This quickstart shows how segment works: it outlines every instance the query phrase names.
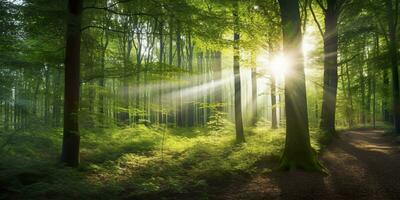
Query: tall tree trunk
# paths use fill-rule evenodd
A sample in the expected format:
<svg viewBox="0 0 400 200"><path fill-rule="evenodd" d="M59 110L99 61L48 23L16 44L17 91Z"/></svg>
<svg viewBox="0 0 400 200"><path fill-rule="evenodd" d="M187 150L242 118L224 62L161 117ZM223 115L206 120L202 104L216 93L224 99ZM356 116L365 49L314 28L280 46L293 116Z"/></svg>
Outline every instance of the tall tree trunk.
<svg viewBox="0 0 400 200"><path fill-rule="evenodd" d="M276 82L275 77L272 72L271 74L271 78L270 79L271 83L270 87L271 91L271 115L272 113L271 120L271 127L272 129L276 129L278 128L277 113L276 95Z"/></svg>
<svg viewBox="0 0 400 200"><path fill-rule="evenodd" d="M388 71L385 67L385 69L383 69L382 78L382 89L383 93L382 104L382 108L383 118L384 122L390 122L390 113L388 99L387 97L389 97L389 78Z"/></svg>
<svg viewBox="0 0 400 200"><path fill-rule="evenodd" d="M239 19L239 6L238 1L234 1L233 6L234 28L234 45L233 49L234 57L233 61L234 75L234 86L235 92L234 96L235 114L235 119L236 137L236 141L240 143L245 141L244 133L243 128L242 112L241 103L241 86L240 63L240 50L239 43L240 38Z"/></svg>
<svg viewBox="0 0 400 200"><path fill-rule="evenodd" d="M194 42L192 42L192 36L190 31L189 30L187 37L188 41L187 42L187 58L188 66L189 76L192 76L193 74L193 60ZM193 127L194 125L194 110L195 108L194 103L195 99L192 98L194 97L189 97L189 100L187 108L187 120L188 124L186 124L190 127Z"/></svg>
<svg viewBox="0 0 400 200"><path fill-rule="evenodd" d="M393 95L392 102L393 100L392 107L394 128L396 133L400 134L400 99L398 67L398 61L397 54L398 56L397 47L397 35L396 18L398 14L393 10L392 0L385 0L388 18L389 43L388 46L391 65L392 77L392 89Z"/></svg>
<svg viewBox="0 0 400 200"><path fill-rule="evenodd" d="M353 125L353 102L352 97L351 82L350 75L347 63L345 66L347 82L348 98L350 105L350 114L349 112L350 118L349 125L350 129Z"/></svg>
<svg viewBox="0 0 400 200"><path fill-rule="evenodd" d="M132 41L128 36L127 40L127 44L123 51L124 55L124 64L123 68L124 76L122 82L122 91L121 89L122 97L121 101L122 105L121 106L123 110L121 111L120 111L118 120L120 125L125 125L129 124L129 97L130 99L129 92L129 80L128 76L129 72L129 68L130 56L132 48Z"/></svg>
<svg viewBox="0 0 400 200"><path fill-rule="evenodd" d="M44 120L46 124L48 124L50 116L50 82L50 69L47 65L45 71L45 93L44 112Z"/></svg>
<svg viewBox="0 0 400 200"><path fill-rule="evenodd" d="M158 102L159 106L158 117L158 121L160 124L163 123L163 113L162 96L163 96L162 91L162 86L163 68L163 61L164 51L163 38L163 34L164 26L163 21L161 21L159 27L159 70L160 78L158 86Z"/></svg>
<svg viewBox="0 0 400 200"><path fill-rule="evenodd" d="M342 86L343 95L345 100L345 111L348 125L350 126L351 122L351 111L349 105L349 100L346 85L345 81L345 77L344 66L343 66L339 69L341 69L341 74L340 74Z"/></svg>
<svg viewBox="0 0 400 200"><path fill-rule="evenodd" d="M105 111L105 100L104 96L106 83L105 85L105 60L106 52L108 47L109 41L109 39L107 31L104 31L103 35L104 39L104 41L102 41L102 48L100 62L101 72L101 76L98 83L101 91L99 93L99 103L98 101L99 106L99 110L100 118L99 123L101 126L104 125Z"/></svg>
<svg viewBox="0 0 400 200"><path fill-rule="evenodd" d="M221 83L219 83L222 79L222 55L221 51L216 51L215 54L215 62L213 76L215 86L214 93L214 100L217 105L217 111L222 112L223 110L223 105L222 99L223 93Z"/></svg>
<svg viewBox="0 0 400 200"><path fill-rule="evenodd" d="M374 70L372 77L373 78L372 83L372 116L373 128L376 128L376 80L375 76L376 74Z"/></svg>
<svg viewBox="0 0 400 200"><path fill-rule="evenodd" d="M180 128L181 127L184 125L184 119L183 115L184 111L182 104L182 81L182 77L181 73L177 76L179 76L178 90L179 90L177 105L177 124ZM178 23L176 34L176 43L177 61L177 65L179 68L183 68L182 65L181 45L181 37L180 26Z"/></svg>
<svg viewBox="0 0 400 200"><path fill-rule="evenodd" d="M4 103L4 130L6 130L6 132L9 128L9 120L10 110L9 103L9 99L6 99Z"/></svg>
<svg viewBox="0 0 400 200"><path fill-rule="evenodd" d="M366 123L365 106L366 108L365 93L365 78L363 72L364 74L363 66L361 66L359 70L360 91L361 95L361 109L360 118L360 122L365 125Z"/></svg>
<svg viewBox="0 0 400 200"><path fill-rule="evenodd" d="M53 81L54 82L53 91L53 127L57 127L60 125L61 119L61 108L62 100L61 102L62 89L60 85L61 78L61 69L60 65L58 65L56 71L57 69L56 74Z"/></svg>
<svg viewBox="0 0 400 200"><path fill-rule="evenodd" d="M299 4L298 0L279 0L282 27L283 37L283 47L285 54L290 57L294 62L290 67L290 74L285 76L285 96L286 118L286 138L284 151L281 160L280 167L283 169L295 169L299 168L307 170L321 170L321 166L318 161L311 147L310 140L308 122L307 104L303 56L301 48L302 37L301 28L301 23L299 11Z"/></svg>
<svg viewBox="0 0 400 200"><path fill-rule="evenodd" d="M252 69L251 67L251 71L252 89L252 101L251 106L252 104L252 124L253 126L256 125L258 119L257 110L257 100L258 96L257 89L257 70L254 66Z"/></svg>
<svg viewBox="0 0 400 200"><path fill-rule="evenodd" d="M338 38L337 25L338 13L338 9L337 0L327 0L327 8L325 14L325 21L324 44L324 72L323 99L321 111L321 121L320 128L324 131L329 134L335 134L335 116L336 106L337 86L338 78L337 69L338 65L337 60Z"/></svg>
<svg viewBox="0 0 400 200"><path fill-rule="evenodd" d="M79 165L79 150L80 138L78 121L79 103L80 77L80 61L81 23L81 19L83 0L69 0L68 7L69 12L68 15L66 42L65 67L65 82L64 105L64 125L63 140L61 156L61 161L69 166L76 167Z"/></svg>
<svg viewBox="0 0 400 200"><path fill-rule="evenodd" d="M169 65L172 65L173 63L173 24L172 20L170 20L169 27L169 53L168 51L169 55Z"/></svg>

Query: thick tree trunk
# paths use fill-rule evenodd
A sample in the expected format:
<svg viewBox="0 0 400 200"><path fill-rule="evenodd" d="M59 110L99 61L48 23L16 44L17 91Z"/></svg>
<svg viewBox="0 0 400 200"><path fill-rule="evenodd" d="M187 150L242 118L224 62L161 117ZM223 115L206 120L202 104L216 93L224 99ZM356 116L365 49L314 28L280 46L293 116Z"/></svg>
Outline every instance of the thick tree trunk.
<svg viewBox="0 0 400 200"><path fill-rule="evenodd" d="M63 140L61 156L61 161L69 166L76 167L79 165L79 154L80 136L78 123L79 101L80 79L80 53L81 31L80 29L81 25L81 19L83 0L69 0L68 7L69 12L68 15L68 20L66 40L65 69L65 82L64 105L64 125Z"/></svg>
<svg viewBox="0 0 400 200"><path fill-rule="evenodd" d="M337 4L336 0L328 0L326 13L325 14L325 21L324 44L324 72L323 99L321 111L321 121L320 128L324 131L329 134L335 134L335 116L336 106L337 86L338 78L337 69L338 65L337 60L338 38L337 25L337 21L338 15L336 5Z"/></svg>
<svg viewBox="0 0 400 200"><path fill-rule="evenodd" d="M283 169L295 169L299 168L307 170L321 170L321 166L318 161L315 154L311 148L309 132L306 93L305 78L303 56L301 48L302 37L301 30L301 23L299 11L299 4L298 0L279 0L283 37L283 48L286 56L290 57L293 61L293 63L289 71L290 73L285 76L285 96L286 118L286 139L284 152L281 159L281 163L280 167Z"/></svg>
<svg viewBox="0 0 400 200"><path fill-rule="evenodd" d="M392 106L394 128L396 133L400 134L400 99L398 67L398 61L397 54L398 56L397 47L397 33L396 29L397 29L395 21L395 17L397 17L397 13L393 10L392 0L386 0L386 5L388 17L389 44L388 45L390 60L391 64L392 78L392 89L393 95L392 102L393 100Z"/></svg>

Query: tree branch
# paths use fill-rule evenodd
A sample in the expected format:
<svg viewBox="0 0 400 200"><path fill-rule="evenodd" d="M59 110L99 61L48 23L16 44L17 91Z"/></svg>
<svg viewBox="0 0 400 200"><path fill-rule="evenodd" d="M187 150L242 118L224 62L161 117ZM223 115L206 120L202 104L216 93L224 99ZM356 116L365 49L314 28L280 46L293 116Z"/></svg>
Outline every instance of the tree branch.
<svg viewBox="0 0 400 200"><path fill-rule="evenodd" d="M312 14L314 20L317 25L319 31L322 37L324 37L324 33L319 22L318 21L318 20L313 10L312 5L312 0L309 5L310 10Z"/></svg>
<svg viewBox="0 0 400 200"><path fill-rule="evenodd" d="M323 11L325 13L327 10L327 8L325 8L322 2L320 1L322 0L316 0L318 4ZM311 2L312 2L312 1L311 0Z"/></svg>

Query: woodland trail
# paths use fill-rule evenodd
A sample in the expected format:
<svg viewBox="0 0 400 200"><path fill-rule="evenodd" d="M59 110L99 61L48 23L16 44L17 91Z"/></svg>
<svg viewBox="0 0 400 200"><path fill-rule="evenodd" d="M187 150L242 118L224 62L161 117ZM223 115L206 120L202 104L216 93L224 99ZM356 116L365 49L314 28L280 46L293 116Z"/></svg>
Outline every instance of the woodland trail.
<svg viewBox="0 0 400 200"><path fill-rule="evenodd" d="M309 200L314 199L330 199L334 200L341 199L369 199L377 200L400 199L400 147L394 142L393 137L383 135L383 131L377 130L364 130L362 131L348 131L343 133L328 146L320 158L325 166L329 171L329 176L324 176L316 173L294 172L285 173L279 172L273 172L255 176L247 181L235 183L217 199L305 199Z"/></svg>

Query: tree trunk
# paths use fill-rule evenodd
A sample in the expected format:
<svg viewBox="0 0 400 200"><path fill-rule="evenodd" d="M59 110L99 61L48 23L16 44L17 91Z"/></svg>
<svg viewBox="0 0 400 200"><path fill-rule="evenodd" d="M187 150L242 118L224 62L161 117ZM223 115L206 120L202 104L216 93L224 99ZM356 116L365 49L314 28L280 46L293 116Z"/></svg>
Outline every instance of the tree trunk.
<svg viewBox="0 0 400 200"><path fill-rule="evenodd" d="M50 70L48 66L46 66L45 73L45 93L44 112L44 120L46 124L48 124L50 116L49 114L50 112Z"/></svg>
<svg viewBox="0 0 400 200"><path fill-rule="evenodd" d="M58 65L56 71L57 69L56 74L53 81L54 82L53 95L53 127L57 127L60 125L61 119L61 106L62 102L61 97L62 93L62 89L60 85L61 77L61 69L60 65Z"/></svg>
<svg viewBox="0 0 400 200"><path fill-rule="evenodd" d="M183 114L184 112L182 104L182 81L182 76L180 71L179 74L179 80L178 87L179 93L177 104L177 126L182 127L184 124L184 119ZM177 61L177 65L179 68L183 68L182 65L181 46L181 37L180 26L178 23L176 34L176 43Z"/></svg>
<svg viewBox="0 0 400 200"><path fill-rule="evenodd" d="M194 42L192 42L192 36L190 31L189 30L187 37L188 41L187 42L188 46L187 51L187 58L188 64L189 76L192 76L193 74L193 58ZM189 100L187 108L187 120L188 124L186 124L190 127L193 127L194 125L194 107L195 109L194 103L195 99L192 98L194 97L189 97Z"/></svg>
<svg viewBox="0 0 400 200"><path fill-rule="evenodd" d="M301 48L302 37L301 30L301 23L299 11L299 4L298 0L279 0L283 37L283 47L285 54L290 57L294 62L290 67L290 74L285 76L285 90L286 124L286 138L284 152L281 159L280 167L283 169L295 169L299 168L307 170L321 170L321 166L318 161L315 154L311 148L309 132L305 80L304 65L303 61L304 59Z"/></svg>
<svg viewBox="0 0 400 200"><path fill-rule="evenodd" d="M270 78L271 84L270 88L271 90L271 115L272 113L271 120L271 128L273 129L277 129L278 127L277 116L277 112L276 95L276 82L275 77L271 72L271 80Z"/></svg>
<svg viewBox="0 0 400 200"><path fill-rule="evenodd" d="M393 120L395 131L396 133L400 134L400 101L398 69L397 48L397 33L396 29L397 29L395 21L395 17L397 17L397 13L393 10L392 0L386 0L386 5L388 17L389 44L388 45L390 60L391 64L392 78L392 85L393 99L392 97L393 105L392 111L393 113Z"/></svg>
<svg viewBox="0 0 400 200"><path fill-rule="evenodd" d="M365 78L363 74L364 73L363 68L363 66L361 66L359 70L359 78L360 84L361 102L361 109L360 122L365 125L366 123L365 109L366 105L365 98Z"/></svg>
<svg viewBox="0 0 400 200"><path fill-rule="evenodd" d="M106 83L105 85L105 61L106 51L108 46L109 40L107 31L104 31L104 42L102 42L102 48L100 61L101 73L100 71L101 75L98 85L99 84L100 89L101 91L99 93L99 103L98 101L99 106L99 110L100 118L99 123L101 126L104 125L105 111L105 100L104 96Z"/></svg>
<svg viewBox="0 0 400 200"><path fill-rule="evenodd" d="M351 122L351 111L349 105L349 99L346 87L344 67L343 65L340 69L341 69L341 76L340 74L341 79L343 94L346 103L345 104L345 111L348 125L350 126Z"/></svg>
<svg viewBox="0 0 400 200"><path fill-rule="evenodd" d="M353 125L353 104L352 95L350 74L349 71L347 63L345 66L347 81L348 97L348 98L350 105L350 111L349 115L350 115L349 127L351 128Z"/></svg>
<svg viewBox="0 0 400 200"><path fill-rule="evenodd" d="M233 61L234 75L234 86L235 92L234 96L235 114L236 141L239 143L244 142L245 142L245 140L243 128L242 111L241 104L241 86L240 63L240 51L239 42L240 38L239 19L239 15L238 13L239 9L239 5L237 1L234 1L233 6L234 28L234 45L233 49L234 57Z"/></svg>
<svg viewBox="0 0 400 200"><path fill-rule="evenodd" d="M338 17L337 8L337 4L336 0L328 0L327 7L325 15L325 21L324 44L324 72L323 99L321 111L321 121L320 128L325 132L330 135L335 133L335 115L336 107L337 85L338 80L337 67L338 67L337 58L338 41L337 22Z"/></svg>
<svg viewBox="0 0 400 200"><path fill-rule="evenodd" d="M8 131L9 127L9 118L10 110L9 103L9 99L6 99L4 103L4 130L7 131Z"/></svg>
<svg viewBox="0 0 400 200"><path fill-rule="evenodd" d="M251 71L252 89L252 104L251 102L252 108L252 125L255 126L257 122L258 118L257 111L257 100L258 96L257 89L257 70L254 66L252 69L251 67Z"/></svg>
<svg viewBox="0 0 400 200"><path fill-rule="evenodd" d="M383 93L382 104L382 108L383 118L384 122L390 122L390 113L388 100L389 94L389 78L388 71L387 69L383 69L382 78L382 89Z"/></svg>
<svg viewBox="0 0 400 200"><path fill-rule="evenodd" d="M163 123L163 114L162 95L163 97L162 90L162 86L163 68L163 58L164 54L163 35L164 25L163 21L161 21L159 27L159 67L160 78L158 88L158 102L159 106L158 117L158 121L160 124Z"/></svg>
<svg viewBox="0 0 400 200"><path fill-rule="evenodd" d="M214 93L214 100L217 105L217 111L222 112L223 110L222 94L223 94L221 83L219 83L222 79L222 60L221 55L222 57L221 51L216 51L215 54L215 62L213 76L215 86Z"/></svg>
<svg viewBox="0 0 400 200"><path fill-rule="evenodd" d="M80 29L81 25L81 19L83 0L69 0L68 7L69 12L68 15L66 43L65 66L65 82L64 105L64 126L62 150L61 157L61 161L68 166L77 167L79 164L79 150L80 138L78 122L79 102L80 78L80 53L81 31Z"/></svg>
<svg viewBox="0 0 400 200"><path fill-rule="evenodd" d="M123 51L124 55L124 63L123 61L124 67L123 65L124 76L122 82L122 86L121 91L122 95L121 100L122 106L121 104L122 109L119 113L119 117L118 118L119 124L123 126L129 124L129 97L130 99L129 92L129 78L128 80L129 68L130 56L132 48L132 41L128 36L127 40L127 44Z"/></svg>

